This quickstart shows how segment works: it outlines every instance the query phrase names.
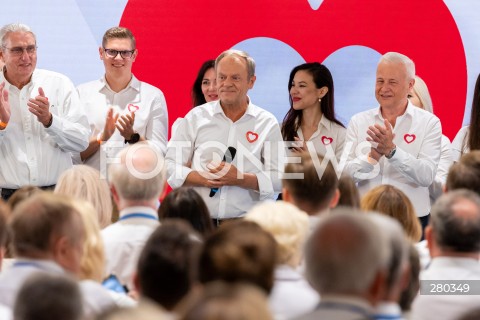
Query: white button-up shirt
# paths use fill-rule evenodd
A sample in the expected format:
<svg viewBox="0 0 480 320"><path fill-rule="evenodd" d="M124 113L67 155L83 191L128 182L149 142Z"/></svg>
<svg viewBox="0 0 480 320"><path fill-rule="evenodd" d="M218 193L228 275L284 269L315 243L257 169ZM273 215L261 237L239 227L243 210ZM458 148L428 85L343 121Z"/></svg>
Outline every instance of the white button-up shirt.
<svg viewBox="0 0 480 320"><path fill-rule="evenodd" d="M387 184L397 187L408 196L415 208L417 216L421 217L430 213L429 187L434 180L440 160L442 131L439 119L434 115L422 109L415 107L409 101L405 113L397 118L393 131L395 135L393 142L396 146L396 152L391 159L381 157L379 163L374 166L367 160L367 156L370 151L371 144L367 141L367 133L368 127L377 124L384 126L384 121L379 107L357 114L351 118L347 131L347 140L345 148L349 148L349 154L347 168L357 182L361 196L378 185Z"/></svg>
<svg viewBox="0 0 480 320"><path fill-rule="evenodd" d="M305 141L302 130L299 128L297 132L299 138L306 143L307 148L311 151L321 155L321 156L325 156L327 152L327 148L332 148L337 159L339 162L341 157L344 146L346 135L346 128L341 126L336 123L329 120L323 115L322 116L317 129L308 140ZM314 150L310 150L313 145Z"/></svg>
<svg viewBox="0 0 480 320"><path fill-rule="evenodd" d="M90 125L91 133L91 137L96 137L104 128L108 110L111 106L117 114L123 115L131 112L135 112L135 118L133 129L152 143L165 155L168 136L168 115L166 101L164 95L161 90L147 83L139 81L134 75L132 78L128 86L119 92L115 92L111 90L104 77L100 79L80 85L77 88L80 98L84 105L85 109ZM102 143L102 152L98 151L86 160L85 164L93 167L103 172L105 168L101 168L101 154L103 151L105 164L121 150L125 146L123 137L117 129L107 142ZM80 158L77 153L74 157L75 163L80 163Z"/></svg>
<svg viewBox="0 0 480 320"><path fill-rule="evenodd" d="M467 153L470 151L467 145L467 140L469 136L469 126L463 126L459 131L452 142L452 153L453 161L457 162L463 154Z"/></svg>
<svg viewBox="0 0 480 320"><path fill-rule="evenodd" d="M133 275L136 270L138 258L148 238L159 225L157 212L153 208L136 206L138 207L130 207L120 211L119 216L120 220L100 231L101 232L105 247L106 265L106 275L114 274L124 286L126 284L129 289L133 289Z"/></svg>
<svg viewBox="0 0 480 320"><path fill-rule="evenodd" d="M262 200L273 199L281 190L281 172L283 172L285 157L285 149L278 122L273 115L250 102L244 115L238 120L234 122L226 116L219 102L214 101L192 109L178 124L169 143L166 156L168 175L168 182L172 188L180 188L191 171L208 172L206 165L213 161L220 163L228 147L234 147L237 151L232 163L241 172L255 174L258 180L259 191L245 189L235 186L223 186L213 197L209 196L211 188L201 187L194 188L205 201L213 218L223 219L243 216L251 207Z"/></svg>
<svg viewBox="0 0 480 320"><path fill-rule="evenodd" d="M46 70L36 69L33 74L30 82L20 90L8 82L1 72L0 77L0 83L5 82L5 88L9 93L11 115L8 125L4 130L0 130L0 183L0 187L16 189L25 185L46 186L55 184L62 172L73 166L70 152L81 152L87 148L89 132L87 119L77 93L73 84L66 76ZM27 103L30 98L34 98L39 95L38 88L42 87L49 102L53 120L50 128L45 128L28 109Z"/></svg>

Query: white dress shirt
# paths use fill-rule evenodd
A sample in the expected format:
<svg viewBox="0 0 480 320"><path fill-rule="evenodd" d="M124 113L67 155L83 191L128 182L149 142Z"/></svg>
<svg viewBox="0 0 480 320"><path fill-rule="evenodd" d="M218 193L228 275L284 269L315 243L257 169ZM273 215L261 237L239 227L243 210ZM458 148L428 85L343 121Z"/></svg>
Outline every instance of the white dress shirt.
<svg viewBox="0 0 480 320"><path fill-rule="evenodd" d="M437 171L434 182L430 185L429 190L431 206L443 193L444 186L446 183L447 176L451 165L453 164L453 159L451 145L450 140L444 135L442 135L441 142L441 154L439 163Z"/></svg>
<svg viewBox="0 0 480 320"><path fill-rule="evenodd" d="M5 306L1 305L0 306L0 320L11 320L13 319L13 315L11 309Z"/></svg>
<svg viewBox="0 0 480 320"><path fill-rule="evenodd" d="M13 308L15 303L16 296L21 287L29 277L37 273L45 273L62 275L66 274L63 268L52 260L39 260L18 258L11 267L0 274L0 303L8 307ZM99 283L89 280L79 282L80 290L82 294L84 306L84 313L87 319L92 319L99 314L114 307L115 303L109 294L107 289L103 288Z"/></svg>
<svg viewBox="0 0 480 320"><path fill-rule="evenodd" d="M469 126L463 126L459 131L452 142L452 153L453 161L458 162L460 158L463 154L467 153L470 151L467 145L467 141L469 134Z"/></svg>
<svg viewBox="0 0 480 320"><path fill-rule="evenodd" d="M124 286L126 284L129 289L133 289L133 275L136 270L138 258L148 238L159 225L157 212L153 209L148 207L131 207L120 211L118 221L102 230L101 232L105 247L106 267L106 275L114 274Z"/></svg>
<svg viewBox="0 0 480 320"><path fill-rule="evenodd" d="M131 110L135 112L135 118L133 129L152 143L165 155L168 136L168 115L166 101L164 95L161 90L147 83L139 81L134 75L127 87L119 92L114 92L109 86L104 77L98 80L79 85L77 89L81 100L85 106L86 113L90 124L91 133L91 137L95 137L104 130L108 109L112 107L116 113L122 115L129 114ZM124 139L117 129L107 142L102 143L102 152L104 152L104 161L108 161L107 158L112 158L125 146ZM86 164L104 172L101 168L101 152L98 151L85 161ZM75 163L80 163L80 158L78 154L74 154Z"/></svg>
<svg viewBox="0 0 480 320"><path fill-rule="evenodd" d="M344 146L346 135L346 129L336 123L329 120L323 115L322 116L317 129L307 141L305 141L301 128L300 127L297 131L298 136L303 142L304 140L309 151L312 146L314 147L314 152L321 155L321 156L325 156L327 152L327 148L332 148L338 162L340 161Z"/></svg>
<svg viewBox="0 0 480 320"><path fill-rule="evenodd" d="M275 320L283 320L290 319L305 314L314 310L320 300L318 294L309 284L298 271L287 265L278 265L275 270L275 274L274 285L269 296L269 304Z"/></svg>
<svg viewBox="0 0 480 320"><path fill-rule="evenodd" d="M30 82L20 90L5 79L3 73L0 74L0 83L5 82L5 88L9 93L11 115L8 125L4 130L0 130L0 183L0 187L17 189L25 185L46 186L56 184L61 173L73 166L70 152L81 152L87 148L89 132L87 119L77 93L72 83L68 78L61 74L45 70L35 69ZM46 97L48 98L53 119L51 126L46 129L28 109L27 103L30 98L34 98L39 95L38 88L43 88Z"/></svg>
<svg viewBox="0 0 480 320"><path fill-rule="evenodd" d="M480 304L480 295L425 295L419 294L412 304L411 319L420 320L438 320L436 319L449 320L458 319L460 315L471 309L477 308ZM420 280L480 280L480 264L478 260L470 258L450 257L437 257L432 259L428 268L420 273Z"/></svg>
<svg viewBox="0 0 480 320"><path fill-rule="evenodd" d="M418 217L422 217L428 215L430 211L429 187L434 181L439 163L441 151L441 138L442 134L440 121L436 116L422 109L416 107L409 102L405 113L397 118L393 131L395 135L393 142L396 146L396 152L392 158L381 157L379 163L374 166L367 159L371 145L367 140L367 133L368 127L377 124L384 126L384 121L379 107L353 115L347 130L347 141L345 146L349 151L349 156L347 168L357 182L361 196L378 185L389 184L398 188L408 196L415 208Z"/></svg>
<svg viewBox="0 0 480 320"><path fill-rule="evenodd" d="M214 196L210 197L210 188L202 187L195 188L205 201L213 218L223 219L243 216L254 204L267 199L275 199L277 193L281 192L281 173L284 167L285 149L277 120L273 115L250 102L244 115L238 120L234 122L227 118L220 105L219 101L214 101L194 108L180 121L169 143L166 156L168 176L168 182L172 188L178 188L182 186L189 173L193 171L205 172L209 170L205 166L212 161L220 163L228 147L234 147L237 151L232 163L241 172L255 174L258 180L259 191L245 189L235 186L222 186Z"/></svg>
<svg viewBox="0 0 480 320"><path fill-rule="evenodd" d="M352 296L342 295L322 295L321 301L315 310L302 316L294 318L298 320L317 320L321 319L344 320L366 320L371 319L372 311L370 304L366 300Z"/></svg>

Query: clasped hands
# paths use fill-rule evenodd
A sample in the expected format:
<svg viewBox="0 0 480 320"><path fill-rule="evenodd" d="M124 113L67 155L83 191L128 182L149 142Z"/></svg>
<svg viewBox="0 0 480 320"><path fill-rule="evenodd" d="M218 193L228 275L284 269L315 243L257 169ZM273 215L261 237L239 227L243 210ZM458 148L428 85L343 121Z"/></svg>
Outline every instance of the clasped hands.
<svg viewBox="0 0 480 320"><path fill-rule="evenodd" d="M388 155L395 146L393 142L395 135L393 132L393 128L389 121L385 119L384 122L385 127L378 124L371 126L370 125L367 131L367 141L376 143L376 147L372 146L371 151L369 156L378 162L383 155Z"/></svg>
<svg viewBox="0 0 480 320"><path fill-rule="evenodd" d="M204 185L209 188L219 188L223 186L227 186L240 185L240 182L243 177L243 173L240 172L233 164L223 161L219 163L210 162L207 166L208 171L204 171L202 175L203 175L206 180Z"/></svg>

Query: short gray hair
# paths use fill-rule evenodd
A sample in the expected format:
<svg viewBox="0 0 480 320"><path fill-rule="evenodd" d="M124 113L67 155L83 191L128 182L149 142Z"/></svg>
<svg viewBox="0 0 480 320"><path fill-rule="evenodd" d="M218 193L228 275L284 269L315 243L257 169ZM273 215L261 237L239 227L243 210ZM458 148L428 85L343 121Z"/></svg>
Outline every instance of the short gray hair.
<svg viewBox="0 0 480 320"><path fill-rule="evenodd" d="M227 56L236 56L244 59L247 65L248 78L249 77L250 78L255 75L255 61L247 52L239 50L231 49L223 52L216 58L215 63L215 69L216 69L220 61Z"/></svg>
<svg viewBox="0 0 480 320"><path fill-rule="evenodd" d="M344 207L335 210L334 214L323 217L307 243L306 250L306 274L307 278L314 288L321 294L353 294L362 295L368 291L378 273L385 270L388 260L388 247L384 235L374 223L352 209Z"/></svg>
<svg viewBox="0 0 480 320"><path fill-rule="evenodd" d="M121 198L127 200L136 201L151 200L159 197L163 190L165 180L164 159L160 152L154 147L145 142L140 142L134 145L131 145L119 152L117 156L120 160L120 163L111 164L108 169L108 178L111 185L113 185Z"/></svg>
<svg viewBox="0 0 480 320"><path fill-rule="evenodd" d="M401 63L405 66L408 80L416 79L415 78L415 65L413 61L408 57L407 56L397 52L386 52L380 59L379 63L383 61L386 61L396 63Z"/></svg>
<svg viewBox="0 0 480 320"><path fill-rule="evenodd" d="M0 29L0 47L5 47L6 36L10 33L15 32L20 32L31 33L34 38L34 39L36 43L36 36L28 25L20 23L12 23L4 26Z"/></svg>
<svg viewBox="0 0 480 320"><path fill-rule="evenodd" d="M437 244L440 248L455 252L470 253L475 253L480 251L480 197L472 191L464 189L458 189L447 193L441 196L432 207L431 214L430 224ZM455 205L466 200L475 206L474 211L466 212L466 210L459 212Z"/></svg>

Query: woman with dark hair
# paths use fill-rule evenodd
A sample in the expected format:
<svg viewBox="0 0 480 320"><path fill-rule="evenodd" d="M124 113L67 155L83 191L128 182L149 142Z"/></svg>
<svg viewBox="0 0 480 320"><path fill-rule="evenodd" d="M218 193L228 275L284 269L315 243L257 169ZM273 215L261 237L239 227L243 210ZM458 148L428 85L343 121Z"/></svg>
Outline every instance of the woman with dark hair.
<svg viewBox="0 0 480 320"><path fill-rule="evenodd" d="M452 143L452 152L454 161L458 161L463 154L473 150L480 150L480 73L477 77L477 79L474 91L471 111L470 124L469 126L462 127L457 134Z"/></svg>
<svg viewBox="0 0 480 320"><path fill-rule="evenodd" d="M186 188L182 187L182 188L175 189L169 193L161 203L160 207L158 210L158 214L160 221L170 218L179 218L188 221L193 227L197 231L204 236L211 233L214 229L213 223L210 216L207 206L199 194L191 188Z"/></svg>
<svg viewBox="0 0 480 320"><path fill-rule="evenodd" d="M214 67L215 65L215 60L208 60L202 64L194 83L192 89L192 102L194 107L204 104L208 102L214 101L218 99L216 84L216 76Z"/></svg>
<svg viewBox="0 0 480 320"><path fill-rule="evenodd" d="M343 124L335 118L334 105L334 88L333 79L331 74L327 67L317 62L312 63L307 63L297 66L291 71L288 86L290 95L289 99L291 108L287 113L282 124L282 134L285 141L296 141L290 149L295 152L301 152L311 148L315 148L315 152L325 157L328 148L332 148L338 162L342 152L346 134L346 130Z"/></svg>

